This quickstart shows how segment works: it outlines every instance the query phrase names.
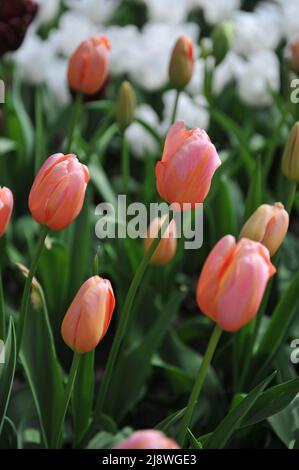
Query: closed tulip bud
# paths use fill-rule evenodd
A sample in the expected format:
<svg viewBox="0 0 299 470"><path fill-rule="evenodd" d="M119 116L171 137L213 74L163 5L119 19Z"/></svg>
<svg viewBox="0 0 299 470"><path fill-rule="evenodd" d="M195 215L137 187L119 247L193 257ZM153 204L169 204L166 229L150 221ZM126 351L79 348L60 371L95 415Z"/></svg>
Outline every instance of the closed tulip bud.
<svg viewBox="0 0 299 470"><path fill-rule="evenodd" d="M291 181L295 182L299 182L299 122L296 122L292 129L287 142L284 152L282 160L282 170L284 175Z"/></svg>
<svg viewBox="0 0 299 470"><path fill-rule="evenodd" d="M177 247L177 236L176 225L175 220L172 220L165 231L150 261L150 264L159 266L163 266L167 264L175 255ZM156 217L151 223L148 229L147 236L144 241L144 251L147 252L154 240L157 236L167 216L161 217L163 218Z"/></svg>
<svg viewBox="0 0 299 470"><path fill-rule="evenodd" d="M107 331L111 320L115 305L115 299L112 287L110 281L97 276L93 276L86 281L80 288L68 310L64 318L61 329L62 336L66 344L72 349L77 352L86 353L94 349L103 338Z"/></svg>
<svg viewBox="0 0 299 470"><path fill-rule="evenodd" d="M169 65L169 80L172 86L177 89L183 89L190 81L192 77L194 62L194 57L193 44L191 39L185 36L181 36L177 41L173 49Z"/></svg>
<svg viewBox="0 0 299 470"><path fill-rule="evenodd" d="M13 208L13 195L9 188L4 187L0 187L0 237L2 237L6 231L10 220Z"/></svg>
<svg viewBox="0 0 299 470"><path fill-rule="evenodd" d="M233 23L229 21L224 21L216 26L213 31L212 35L213 45L213 54L215 58L217 66L223 60L227 53L230 49L232 45L234 37L234 32L235 32Z"/></svg>
<svg viewBox="0 0 299 470"><path fill-rule="evenodd" d="M184 125L184 121L179 121L170 127L165 142L162 160L157 163L156 168L156 172L157 190L160 196L169 203L177 203L181 205L188 202L192 205L203 202L209 191L213 175L221 163L215 147L211 142L206 132L198 128L187 130Z"/></svg>
<svg viewBox="0 0 299 470"><path fill-rule="evenodd" d="M68 66L68 84L71 89L76 92L81 92L87 95L92 95L100 91L106 81L108 73L110 42L106 36L96 35L82 42L71 57Z"/></svg>
<svg viewBox="0 0 299 470"><path fill-rule="evenodd" d="M272 257L279 248L283 241L287 233L289 224L289 216L287 212L284 208L283 204L279 203L275 203L273 206L266 204L261 205L251 216L244 225L241 231L240 238L244 237L261 243L267 247Z"/></svg>
<svg viewBox="0 0 299 470"><path fill-rule="evenodd" d="M224 330L230 332L237 331L253 319L259 308L269 279L275 274L276 270L270 260L270 255L268 249L260 243L244 238L237 243L233 236L227 235L220 240L213 249L207 259L200 275L197 288L197 303L202 312L214 321Z"/></svg>
<svg viewBox="0 0 299 470"><path fill-rule="evenodd" d="M156 430L139 430L141 431L136 431L130 436L126 439L116 445L115 449L179 449L179 446L174 440L167 437L161 432Z"/></svg>
<svg viewBox="0 0 299 470"><path fill-rule="evenodd" d="M37 12L38 6L33 0L1 0L0 11L0 57L7 52L16 50L21 46L28 28L30 24L33 20Z"/></svg>
<svg viewBox="0 0 299 470"><path fill-rule="evenodd" d="M128 81L124 81L121 85L119 91L116 106L116 120L119 127L122 131L126 129L133 122L134 118L134 114L136 102L135 92L131 85Z"/></svg>
<svg viewBox="0 0 299 470"><path fill-rule="evenodd" d="M71 154L65 155L60 152L49 157L42 166L35 179L29 195L29 208L34 219L39 223L45 225L54 230L61 230L65 228L77 217L81 210L83 205L87 184L89 180L89 175L88 168L79 162L75 154Z"/></svg>

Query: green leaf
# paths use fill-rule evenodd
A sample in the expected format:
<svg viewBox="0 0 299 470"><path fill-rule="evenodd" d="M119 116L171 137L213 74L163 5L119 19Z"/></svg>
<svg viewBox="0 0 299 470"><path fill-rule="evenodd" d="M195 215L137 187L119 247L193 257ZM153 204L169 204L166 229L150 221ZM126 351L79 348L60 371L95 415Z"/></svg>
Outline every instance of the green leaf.
<svg viewBox="0 0 299 470"><path fill-rule="evenodd" d="M190 443L191 449L203 449L203 447L200 441L196 439L191 430L188 428L187 430Z"/></svg>
<svg viewBox="0 0 299 470"><path fill-rule="evenodd" d="M9 327L7 337L4 347L4 351L0 351L1 357L4 357L4 364L0 363L0 437L1 435L2 429L7 410L8 405L9 401L16 367L16 338L14 324L11 316L10 318Z"/></svg>
<svg viewBox="0 0 299 470"><path fill-rule="evenodd" d="M87 449L111 449L117 445L120 442L132 434L132 429L128 427L127 427L115 435L113 435L104 431L103 433L103 431L95 435L91 440L87 446Z"/></svg>
<svg viewBox="0 0 299 470"><path fill-rule="evenodd" d="M91 179L96 189L102 197L104 201L112 204L116 209L117 205L117 198L113 189L106 175L104 170L99 162L95 163L89 163L89 170Z"/></svg>
<svg viewBox="0 0 299 470"><path fill-rule="evenodd" d="M80 362L78 369L73 391L72 402L73 416L75 436L75 442L78 442L83 435L87 428L92 410L94 391L94 355L95 351L94 350L83 355Z"/></svg>
<svg viewBox="0 0 299 470"><path fill-rule="evenodd" d="M299 436L299 396L298 394L293 401L283 410L268 419L269 424L275 433L285 445L288 449L296 448Z"/></svg>
<svg viewBox="0 0 299 470"><path fill-rule="evenodd" d="M272 363L280 349L287 335L292 322L298 310L299 300L298 291L299 293L299 271L292 279L291 283L280 299L271 318L268 326L262 338L254 357L253 366L254 373L256 380L271 367Z"/></svg>
<svg viewBox="0 0 299 470"><path fill-rule="evenodd" d="M255 403L242 421L241 426L242 427L254 424L274 415L287 407L299 392L299 377L289 381L272 387L261 394Z"/></svg>
<svg viewBox="0 0 299 470"><path fill-rule="evenodd" d="M262 194L262 169L261 160L258 156L256 163L255 171L251 180L245 203L244 222L248 219L253 212L262 204L263 195Z"/></svg>
<svg viewBox="0 0 299 470"><path fill-rule="evenodd" d="M227 234L230 234L236 236L237 234L237 223L236 216L235 207L233 199L232 190L230 181L223 177L219 181L218 186L218 190L213 201L214 213L217 223L217 234L219 238Z"/></svg>
<svg viewBox="0 0 299 470"><path fill-rule="evenodd" d="M31 308L28 315L28 320L25 325L22 346L20 354L21 361L32 393L41 428L43 439L46 446L52 441L57 417L57 410L60 410L62 399L63 401L63 384L62 375L55 349L54 341L49 321L46 303L42 289L39 286L38 293L40 297L41 305L37 308Z"/></svg>
<svg viewBox="0 0 299 470"><path fill-rule="evenodd" d="M159 347L169 327L171 319L174 317L186 293L178 291L173 293L168 300L159 313L152 327L142 341L128 351L120 355L116 369L114 372L107 401L107 410L110 415L115 416L119 419L125 415L136 403L140 398L140 394L151 370L151 359ZM119 400L119 390L122 390L122 400Z"/></svg>
<svg viewBox="0 0 299 470"><path fill-rule="evenodd" d="M19 448L18 436L16 428L12 420L10 419L6 416L4 420L3 427L3 432L0 439L0 449L14 449L14 450Z"/></svg>
<svg viewBox="0 0 299 470"><path fill-rule="evenodd" d="M162 421L157 425L156 424L155 429L159 430L165 433L168 429L169 428L175 424L183 418L186 408L187 407L182 408L182 409L175 412L168 416Z"/></svg>
<svg viewBox="0 0 299 470"><path fill-rule="evenodd" d="M5 155L10 152L16 149L17 147L17 146L16 142L12 140L7 138L1 137L0 140L0 156Z"/></svg>
<svg viewBox="0 0 299 470"><path fill-rule="evenodd" d="M217 427L209 439L205 448L210 449L219 449L224 448L227 443L236 429L238 429L243 419L256 402L258 398L266 387L272 380L277 373L273 373L262 382L253 389L238 405L233 408Z"/></svg>

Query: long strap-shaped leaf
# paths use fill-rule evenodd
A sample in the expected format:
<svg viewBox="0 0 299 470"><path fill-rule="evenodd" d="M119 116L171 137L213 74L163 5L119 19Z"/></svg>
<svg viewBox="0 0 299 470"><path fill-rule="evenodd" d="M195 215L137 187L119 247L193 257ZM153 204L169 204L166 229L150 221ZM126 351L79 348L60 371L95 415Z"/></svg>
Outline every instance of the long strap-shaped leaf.
<svg viewBox="0 0 299 470"><path fill-rule="evenodd" d="M231 412L225 417L212 434L205 447L205 448L210 449L219 449L224 448L227 443L231 437L234 431L240 426L241 422L245 416L254 404L260 395L266 387L272 380L276 373L276 372L272 374L257 386L240 402L240 404L233 408Z"/></svg>

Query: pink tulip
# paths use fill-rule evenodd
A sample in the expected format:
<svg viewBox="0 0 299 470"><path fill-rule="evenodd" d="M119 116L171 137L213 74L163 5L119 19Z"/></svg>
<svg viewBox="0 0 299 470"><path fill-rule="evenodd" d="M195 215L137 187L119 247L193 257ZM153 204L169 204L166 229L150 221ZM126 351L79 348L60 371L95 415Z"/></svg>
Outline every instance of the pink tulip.
<svg viewBox="0 0 299 470"><path fill-rule="evenodd" d="M175 220L173 219L168 226L165 231L155 251L150 260L150 264L159 266L163 266L167 264L175 255L177 247L177 233ZM163 225L164 221L166 220L166 216L162 217L163 218L156 217L151 223L148 229L147 236L144 241L144 251L147 252L154 240L157 236L159 231Z"/></svg>
<svg viewBox="0 0 299 470"><path fill-rule="evenodd" d="M11 191L6 187L0 187L0 237L2 237L6 231L8 225L10 220L13 208L13 195Z"/></svg>
<svg viewBox="0 0 299 470"><path fill-rule="evenodd" d="M110 42L106 36L96 35L82 42L73 54L70 59L68 67L68 83L71 89L75 91L90 95L94 94L100 91L106 81L108 73Z"/></svg>
<svg viewBox="0 0 299 470"><path fill-rule="evenodd" d="M77 217L81 210L83 205L87 184L89 180L89 175L88 168L79 162L75 154L64 155L60 152L49 157L42 166L35 179L29 195L29 208L34 219L39 223L45 225L54 230L61 230L65 228Z"/></svg>
<svg viewBox="0 0 299 470"><path fill-rule="evenodd" d="M112 287L110 281L97 276L93 276L82 285L69 308L64 318L61 329L62 336L66 344L75 351L85 353L93 350L106 334L111 320L115 305L115 299Z"/></svg>
<svg viewBox="0 0 299 470"><path fill-rule="evenodd" d="M180 448L177 443L173 440L165 436L162 432L155 430L144 430L136 431L129 437L117 445L114 449L178 449Z"/></svg>
<svg viewBox="0 0 299 470"><path fill-rule="evenodd" d="M259 308L269 279L275 274L276 270L270 260L270 255L268 249L260 243L244 238L237 243L233 236L227 235L220 240L212 250L205 263L198 281L197 292L197 303L202 312L217 323L223 330L232 332L238 330L253 319Z"/></svg>
<svg viewBox="0 0 299 470"><path fill-rule="evenodd" d="M215 147L211 142L206 132L201 129L197 128L190 130L186 129L183 121L179 121L170 127L166 139L162 159L156 166L157 190L160 196L169 203L179 203L182 209L182 204L191 202L192 206L197 203L202 203L208 194L211 184L212 178L216 170L221 164L221 162Z"/></svg>

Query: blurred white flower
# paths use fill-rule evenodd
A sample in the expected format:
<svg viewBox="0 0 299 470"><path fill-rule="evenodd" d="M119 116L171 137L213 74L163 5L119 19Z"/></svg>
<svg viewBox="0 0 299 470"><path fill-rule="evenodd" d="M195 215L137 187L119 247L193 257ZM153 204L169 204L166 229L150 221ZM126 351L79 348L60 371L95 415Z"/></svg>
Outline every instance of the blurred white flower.
<svg viewBox="0 0 299 470"><path fill-rule="evenodd" d="M170 25L158 23L148 23L142 30L140 35L134 45L130 46L134 48L134 53L131 57L132 61L130 69L130 78L141 87L149 91L155 91L167 84L168 80L168 66L171 52L177 38L184 34L188 36L196 43L199 32L199 27L193 23L189 23L178 25Z"/></svg>
<svg viewBox="0 0 299 470"><path fill-rule="evenodd" d="M188 13L188 2L185 0L143 0L147 7L150 22L157 22L166 23L177 24L181 23L185 21Z"/></svg>
<svg viewBox="0 0 299 470"><path fill-rule="evenodd" d="M133 25L123 26L125 27L115 26L108 27L102 31L108 37L111 44L110 59L110 71L112 75L117 75L126 74L130 72L136 60L136 44L138 43L140 34L137 27Z"/></svg>
<svg viewBox="0 0 299 470"><path fill-rule="evenodd" d="M136 122L135 122L130 125L126 131L126 137L133 155L140 159L146 158L145 157L146 152L153 153L157 152L158 148L158 144L154 138L143 126ZM158 131L160 127L159 124L159 120L158 116L151 106L146 104L142 104L136 108L135 115L144 121Z"/></svg>
<svg viewBox="0 0 299 470"><path fill-rule="evenodd" d="M205 20L210 24L216 24L224 20L231 18L234 12L240 8L241 0L199 0L198 4L203 8Z"/></svg>
<svg viewBox="0 0 299 470"><path fill-rule="evenodd" d="M260 51L253 55L244 65L240 73L237 86L240 97L244 102L250 106L265 106L271 104L272 99L268 89L278 92L280 85L280 71L278 58L274 52L270 51Z"/></svg>
<svg viewBox="0 0 299 470"><path fill-rule="evenodd" d="M53 49L48 41L43 41L40 37L36 35L33 29L30 29L27 34L21 48L12 55L12 59L15 63L22 78L29 83L38 85L45 81L47 69L51 67L55 58Z"/></svg>
<svg viewBox="0 0 299 470"><path fill-rule="evenodd" d="M88 18L92 21L98 24L104 24L111 19L114 14L120 3L120 0L65 0L66 5L70 8L79 13L79 15L84 16Z"/></svg>
<svg viewBox="0 0 299 470"><path fill-rule="evenodd" d="M197 95L201 93L202 93L203 89L204 82L205 68L205 62L203 59L199 59L195 61L194 66L192 78L190 82L187 86L187 91L192 95Z"/></svg>
<svg viewBox="0 0 299 470"><path fill-rule="evenodd" d="M181 92L180 95L177 109L176 120L183 120L188 127L198 127L207 130L209 123L209 113L205 107L207 104L206 100L201 94L192 98L185 92ZM161 127L165 133L170 125L174 104L176 94L176 90L169 90L163 94L164 111L163 112L163 120Z"/></svg>
<svg viewBox="0 0 299 470"><path fill-rule="evenodd" d="M282 12L283 31L286 38L290 38L295 35L299 33L299 0L280 0Z"/></svg>
<svg viewBox="0 0 299 470"><path fill-rule="evenodd" d="M246 67L246 61L241 57L233 51L229 51L222 62L215 68L213 80L213 89L215 94L219 95L227 85L242 74L244 67Z"/></svg>
<svg viewBox="0 0 299 470"><path fill-rule="evenodd" d="M81 42L94 34L98 31L96 27L88 18L73 11L69 11L62 14L59 21L59 25L57 30L54 30L50 33L48 41L56 52L60 55L61 54L68 58L75 50Z"/></svg>
<svg viewBox="0 0 299 470"><path fill-rule="evenodd" d="M45 76L46 83L52 95L55 99L57 104L64 105L69 104L71 97L67 82L67 63L64 59L56 58L51 65L53 66L47 68L45 72L46 78Z"/></svg>
<svg viewBox="0 0 299 470"><path fill-rule="evenodd" d="M38 26L46 24L56 17L56 16L59 12L60 8L61 0L35 0L35 2L39 4L38 12L37 16L34 21L34 24L38 25Z"/></svg>
<svg viewBox="0 0 299 470"><path fill-rule="evenodd" d="M282 37L282 31L281 12L277 6L262 2L254 12L239 11L234 15L233 20L235 27L235 34L234 47L235 51L243 55L248 56L261 50L274 50L278 45Z"/></svg>

